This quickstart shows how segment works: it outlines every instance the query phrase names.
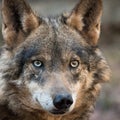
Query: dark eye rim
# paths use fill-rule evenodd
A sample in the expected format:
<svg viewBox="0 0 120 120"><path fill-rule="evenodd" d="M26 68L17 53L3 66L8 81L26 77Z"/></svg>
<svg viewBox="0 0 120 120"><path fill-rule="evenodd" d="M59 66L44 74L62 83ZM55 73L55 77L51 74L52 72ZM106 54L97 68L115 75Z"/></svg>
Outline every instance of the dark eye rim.
<svg viewBox="0 0 120 120"><path fill-rule="evenodd" d="M40 60L36 60L32 61L33 66L37 68L39 68L43 67L43 62ZM40 62L42 64L40 66L38 65L39 66L35 65L35 62Z"/></svg>
<svg viewBox="0 0 120 120"><path fill-rule="evenodd" d="M70 63L70 67L74 69L74 68L78 68L80 64L80 61L78 60L71 60ZM76 63L74 62L78 63L76 65L72 65L72 63Z"/></svg>

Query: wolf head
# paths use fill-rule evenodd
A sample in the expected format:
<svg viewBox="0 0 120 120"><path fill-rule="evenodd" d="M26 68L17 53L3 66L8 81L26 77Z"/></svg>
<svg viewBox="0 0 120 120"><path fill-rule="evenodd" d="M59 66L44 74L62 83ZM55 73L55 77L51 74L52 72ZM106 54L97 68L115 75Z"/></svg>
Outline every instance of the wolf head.
<svg viewBox="0 0 120 120"><path fill-rule="evenodd" d="M53 114L63 114L73 112L79 112L79 116L93 107L94 102L96 98L99 93L100 87L100 83L105 82L109 80L109 74L110 70L106 62L97 46L98 41L100 33L100 29L102 10L102 0L81 0L69 14L65 15L61 15L57 17L43 18L39 17L35 14L27 3L23 0L3 0L2 4L2 8L3 26L2 30L5 43L4 49L2 55L8 56L7 57L3 64L7 64L4 70L2 78L6 83L6 97L8 104L13 111L22 111L24 110L32 112L37 111L47 112Z"/></svg>

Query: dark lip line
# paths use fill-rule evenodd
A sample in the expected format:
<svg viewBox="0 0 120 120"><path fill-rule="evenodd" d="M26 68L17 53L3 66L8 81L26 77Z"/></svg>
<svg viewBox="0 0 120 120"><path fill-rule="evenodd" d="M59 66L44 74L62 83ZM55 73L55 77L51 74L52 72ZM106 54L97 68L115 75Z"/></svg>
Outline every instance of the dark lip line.
<svg viewBox="0 0 120 120"><path fill-rule="evenodd" d="M49 112L55 115L62 115L66 113L67 111L68 113L68 110L64 111L66 110L60 110L62 111L57 110L53 110Z"/></svg>

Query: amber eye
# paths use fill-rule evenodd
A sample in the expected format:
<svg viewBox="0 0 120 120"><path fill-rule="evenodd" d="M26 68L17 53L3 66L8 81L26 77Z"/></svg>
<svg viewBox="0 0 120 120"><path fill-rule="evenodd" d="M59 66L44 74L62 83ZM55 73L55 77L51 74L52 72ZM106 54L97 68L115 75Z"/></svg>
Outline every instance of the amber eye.
<svg viewBox="0 0 120 120"><path fill-rule="evenodd" d="M79 65L79 61L78 60L74 60L70 62L70 66L73 68L77 68Z"/></svg>
<svg viewBox="0 0 120 120"><path fill-rule="evenodd" d="M39 68L43 66L43 63L39 60L35 60L34 62L33 60L33 65L38 68Z"/></svg>

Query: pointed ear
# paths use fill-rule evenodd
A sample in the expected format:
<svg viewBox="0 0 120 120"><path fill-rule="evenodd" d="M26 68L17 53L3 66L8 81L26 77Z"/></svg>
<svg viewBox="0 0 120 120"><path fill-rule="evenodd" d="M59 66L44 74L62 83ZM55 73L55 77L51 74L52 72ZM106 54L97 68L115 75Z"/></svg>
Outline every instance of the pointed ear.
<svg viewBox="0 0 120 120"><path fill-rule="evenodd" d="M72 27L73 27L79 31L87 41L89 44L93 45L93 46L97 44L99 38L100 32L101 17L102 13L102 0L80 0L80 1L77 5L73 10L69 17L67 19L66 23Z"/></svg>
<svg viewBox="0 0 120 120"><path fill-rule="evenodd" d="M38 18L34 13L29 5L23 0L3 0L2 3L2 11L3 25L2 29L3 35L3 37L7 46L10 48L14 48L15 47L19 44L24 41L26 36L30 34L34 29L38 27L40 23Z"/></svg>

